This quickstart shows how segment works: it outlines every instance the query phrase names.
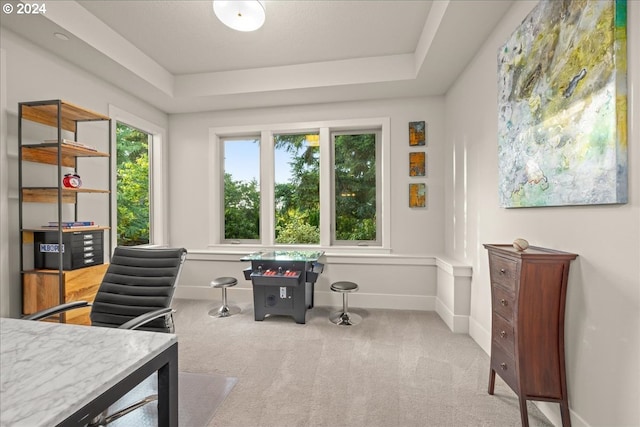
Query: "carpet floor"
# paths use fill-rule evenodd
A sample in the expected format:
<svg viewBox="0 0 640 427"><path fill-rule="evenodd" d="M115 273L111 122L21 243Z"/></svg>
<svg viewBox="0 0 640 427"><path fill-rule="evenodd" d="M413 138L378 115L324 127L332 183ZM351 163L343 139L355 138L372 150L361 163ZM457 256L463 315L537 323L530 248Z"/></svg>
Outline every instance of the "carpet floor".
<svg viewBox="0 0 640 427"><path fill-rule="evenodd" d="M339 327L329 322L328 317L336 308L315 307L307 312L306 324L296 324L292 317L270 315L263 321L255 322L252 304L240 304L241 313L228 318L212 318L206 314L217 302L176 299L173 304L177 311L174 316L179 343L179 370L238 378L238 382L217 409L212 419L200 427L343 426L359 427L424 426L520 426L518 399L511 389L497 376L494 396L487 394L489 357L468 335L452 333L435 312L391 310L365 310L354 307L352 311L364 317L361 324L350 327ZM531 427L553 427L533 403L528 403L529 420Z"/></svg>

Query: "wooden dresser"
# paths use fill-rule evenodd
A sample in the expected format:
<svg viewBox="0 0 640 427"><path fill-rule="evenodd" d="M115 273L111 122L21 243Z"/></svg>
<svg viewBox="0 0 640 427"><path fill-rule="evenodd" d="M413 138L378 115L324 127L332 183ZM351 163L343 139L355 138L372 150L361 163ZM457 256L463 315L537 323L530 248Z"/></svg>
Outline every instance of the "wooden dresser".
<svg viewBox="0 0 640 427"><path fill-rule="evenodd" d="M519 253L511 244L485 244L489 257L492 300L492 336L490 370L488 392L493 395L496 373L512 388L519 398L522 426L528 427L527 400L535 400L557 402L560 404L563 427L571 426L566 382L564 346L564 319L566 292L570 263L578 255L534 246Z"/></svg>

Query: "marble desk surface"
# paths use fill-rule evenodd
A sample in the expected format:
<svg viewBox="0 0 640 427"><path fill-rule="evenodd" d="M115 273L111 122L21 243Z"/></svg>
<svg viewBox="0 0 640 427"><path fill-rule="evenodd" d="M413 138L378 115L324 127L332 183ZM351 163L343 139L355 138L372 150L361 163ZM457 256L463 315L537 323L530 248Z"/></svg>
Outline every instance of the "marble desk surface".
<svg viewBox="0 0 640 427"><path fill-rule="evenodd" d="M112 386L176 342L176 335L172 334L84 326L4 318L0 318L0 426L19 427L53 426L64 420Z"/></svg>

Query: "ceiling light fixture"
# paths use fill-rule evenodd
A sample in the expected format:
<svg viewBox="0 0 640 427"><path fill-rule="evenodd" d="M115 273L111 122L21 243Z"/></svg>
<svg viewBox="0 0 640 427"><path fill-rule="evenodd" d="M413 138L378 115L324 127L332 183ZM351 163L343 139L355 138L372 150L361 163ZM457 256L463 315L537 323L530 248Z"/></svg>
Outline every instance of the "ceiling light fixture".
<svg viewBox="0 0 640 427"><path fill-rule="evenodd" d="M213 0L213 9L215 14L222 23L235 30L242 31L253 31L258 29L264 24L266 16L266 10L264 1L260 0Z"/></svg>
<svg viewBox="0 0 640 427"><path fill-rule="evenodd" d="M69 39L69 38L66 34L58 32L55 32L54 35L57 38L64 41L68 41Z"/></svg>

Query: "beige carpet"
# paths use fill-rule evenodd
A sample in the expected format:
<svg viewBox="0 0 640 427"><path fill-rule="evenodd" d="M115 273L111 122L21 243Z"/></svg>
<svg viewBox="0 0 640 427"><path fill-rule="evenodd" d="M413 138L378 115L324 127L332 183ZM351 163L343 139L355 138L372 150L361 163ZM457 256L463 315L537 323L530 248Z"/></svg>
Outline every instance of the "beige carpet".
<svg viewBox="0 0 640 427"><path fill-rule="evenodd" d="M204 427L209 424L216 410L237 382L237 378L211 374L200 374L185 372L179 372L179 427ZM109 427L157 427L157 402L152 402L112 422ZM155 373L110 407L110 414L139 401L149 396L157 393L157 377Z"/></svg>
<svg viewBox="0 0 640 427"><path fill-rule="evenodd" d="M252 304L241 304L242 313L225 319L210 318L207 313L217 302L181 300L174 301L176 329L179 339L179 363L181 371L216 373L223 376L238 378L238 383L219 407L210 423L201 427L228 427L349 426L353 427L432 426L520 426L518 399L508 386L497 377L494 397L487 393L489 357L468 335L452 333L435 312L359 309L353 297L353 310L363 317L362 323L353 327L337 327L327 320L334 307L316 307L307 313L306 324L296 324L292 317L274 316L259 322L254 321ZM553 426L533 404L528 403L530 426ZM228 297L233 302L233 292Z"/></svg>

